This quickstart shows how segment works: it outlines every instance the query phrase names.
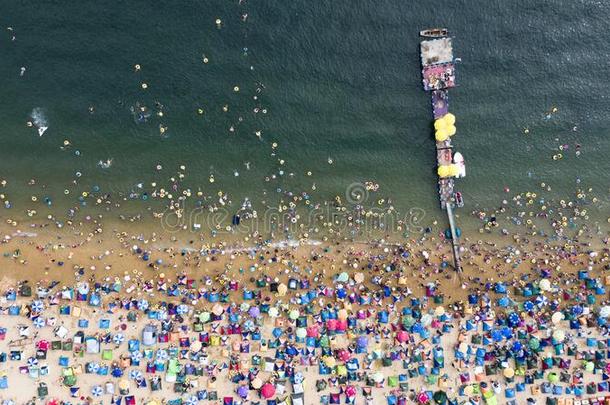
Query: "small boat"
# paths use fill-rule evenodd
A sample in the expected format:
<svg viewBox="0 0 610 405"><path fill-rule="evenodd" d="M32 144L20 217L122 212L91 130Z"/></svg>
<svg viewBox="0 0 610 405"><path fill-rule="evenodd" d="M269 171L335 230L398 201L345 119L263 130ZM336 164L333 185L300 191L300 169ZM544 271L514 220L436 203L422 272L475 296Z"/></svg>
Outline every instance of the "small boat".
<svg viewBox="0 0 610 405"><path fill-rule="evenodd" d="M424 37L437 38L444 37L448 35L448 30L445 28L430 28L432 29L428 29L420 31L420 36Z"/></svg>

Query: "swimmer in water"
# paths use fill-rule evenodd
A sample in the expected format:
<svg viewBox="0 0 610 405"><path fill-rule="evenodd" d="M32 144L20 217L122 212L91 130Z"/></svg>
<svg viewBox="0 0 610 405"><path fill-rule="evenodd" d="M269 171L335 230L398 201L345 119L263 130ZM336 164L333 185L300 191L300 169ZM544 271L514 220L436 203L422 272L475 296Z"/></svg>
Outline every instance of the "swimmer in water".
<svg viewBox="0 0 610 405"><path fill-rule="evenodd" d="M244 164L246 168L246 170L250 170L250 167L251 163L249 162L245 162Z"/></svg>

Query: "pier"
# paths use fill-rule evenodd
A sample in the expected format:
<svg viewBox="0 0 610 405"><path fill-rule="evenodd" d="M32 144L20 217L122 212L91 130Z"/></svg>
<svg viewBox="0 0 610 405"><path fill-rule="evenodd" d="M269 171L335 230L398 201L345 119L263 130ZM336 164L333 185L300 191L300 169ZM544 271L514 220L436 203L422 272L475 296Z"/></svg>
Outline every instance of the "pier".
<svg viewBox="0 0 610 405"><path fill-rule="evenodd" d="M461 193L455 191L455 179L465 175L465 169L461 155L453 153L452 137L456 134L455 116L449 112L449 98L448 89L456 86L455 69L451 38L445 36L447 31L442 29L422 31L422 33L435 32L434 38L423 40L420 45L422 69L422 83L425 91L430 91L434 124L437 158L438 185L440 206L447 214L449 228L446 237L451 240L454 265L455 270L460 274L462 270L460 255L459 240L462 231L457 227L454 215L454 209L463 205Z"/></svg>

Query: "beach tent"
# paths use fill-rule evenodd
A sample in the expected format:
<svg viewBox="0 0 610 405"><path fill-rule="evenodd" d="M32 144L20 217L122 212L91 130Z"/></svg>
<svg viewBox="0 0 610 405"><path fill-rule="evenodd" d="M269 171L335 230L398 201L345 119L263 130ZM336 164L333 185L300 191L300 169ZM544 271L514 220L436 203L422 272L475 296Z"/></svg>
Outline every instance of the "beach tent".
<svg viewBox="0 0 610 405"><path fill-rule="evenodd" d="M85 340L86 353L91 354L95 354L100 352L100 343L98 339L94 337L86 337Z"/></svg>
<svg viewBox="0 0 610 405"><path fill-rule="evenodd" d="M142 344L145 346L151 346L156 344L157 334L157 329L155 325L149 324L150 325L146 325L143 331L142 338Z"/></svg>

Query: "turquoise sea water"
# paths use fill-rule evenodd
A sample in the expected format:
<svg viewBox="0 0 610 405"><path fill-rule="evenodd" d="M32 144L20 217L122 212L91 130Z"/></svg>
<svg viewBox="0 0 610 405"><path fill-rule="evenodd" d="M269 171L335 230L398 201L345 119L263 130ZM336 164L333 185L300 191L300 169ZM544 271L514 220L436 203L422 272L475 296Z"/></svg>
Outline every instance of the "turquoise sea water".
<svg viewBox="0 0 610 405"><path fill-rule="evenodd" d="M19 213L34 205L29 196L50 197L57 208L76 204L76 195L96 185L103 191L126 194L140 183L151 192L150 182L167 185L183 163L186 167L184 183L209 195L228 190L237 208L245 196L270 205L279 199L277 190L306 191L317 201L342 196L351 184L371 181L379 184L379 191L368 196L372 203L388 196L401 211L420 206L433 216L439 215L429 97L421 88L418 30L445 25L454 37L454 55L462 59L457 68L459 87L450 91L450 109L458 118L455 144L466 158L468 177L458 182L468 210L480 206L496 206L506 195L503 188L524 192L545 181L559 197L571 193L578 184L594 188L606 208L608 196L610 105L605 84L610 45L605 34L610 2L589 0L404 2L400 1L347 1L209 0L172 2L72 2L32 1L4 2L0 7L0 177L10 182L3 190ZM42 137L26 125L34 108L39 108L50 127ZM153 114L141 123L130 109L145 105ZM97 163L112 158L112 165L105 170ZM72 146L60 149L66 139ZM563 160L551 159L562 152ZM582 155L574 154L578 143ZM557 150L564 143L568 151Z"/></svg>

